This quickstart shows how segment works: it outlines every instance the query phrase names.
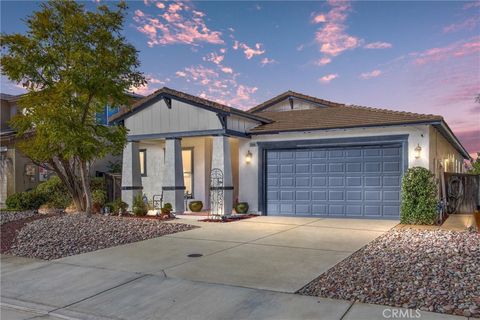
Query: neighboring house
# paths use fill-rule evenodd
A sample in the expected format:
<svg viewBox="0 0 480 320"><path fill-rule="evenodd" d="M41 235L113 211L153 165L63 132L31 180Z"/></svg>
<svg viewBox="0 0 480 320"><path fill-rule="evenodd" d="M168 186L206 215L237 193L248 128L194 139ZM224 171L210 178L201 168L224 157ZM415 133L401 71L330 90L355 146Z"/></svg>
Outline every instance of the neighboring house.
<svg viewBox="0 0 480 320"><path fill-rule="evenodd" d="M289 91L271 99L247 111L243 111L168 88L163 88L137 102L131 109L123 109L109 120L122 124L129 130L128 143L123 152L122 197L130 206L134 195L144 193L150 201L154 195L163 195L164 202L171 202L176 212L184 211L184 192L192 193L193 199L203 201L206 208L210 208L209 195L212 188L224 213L230 213L234 199L249 203L250 211L266 215L287 215L343 217L399 218L401 178L407 168L417 166L428 168L437 175L441 171L462 172L464 159L469 159L469 155L441 116L411 113L340 104ZM211 173L217 167L223 174L223 184L211 186Z"/></svg>
<svg viewBox="0 0 480 320"><path fill-rule="evenodd" d="M12 95L1 93L0 96L1 118L0 143L0 207L4 207L6 198L13 193L29 190L33 188L43 181L47 180L52 173L35 164L15 147L15 144L18 139L14 130L10 128L9 123L10 119L18 113L18 101L22 95ZM110 162L121 161L121 156L110 156L97 160L94 164L91 173L97 175L107 172ZM103 113L98 114L97 118L99 122L106 125L108 117L114 115L120 108L106 106ZM142 96L135 95L131 95L133 99L138 100Z"/></svg>

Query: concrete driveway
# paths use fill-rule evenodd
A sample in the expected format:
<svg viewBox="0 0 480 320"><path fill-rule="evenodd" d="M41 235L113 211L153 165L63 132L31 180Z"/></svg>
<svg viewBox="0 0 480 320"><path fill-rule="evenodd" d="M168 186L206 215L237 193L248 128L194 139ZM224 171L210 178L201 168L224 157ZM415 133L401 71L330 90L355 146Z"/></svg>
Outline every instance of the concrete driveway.
<svg viewBox="0 0 480 320"><path fill-rule="evenodd" d="M354 303L347 301L300 296L293 293L335 264L394 226L396 222L388 221L300 218L259 217L238 222L223 224L203 223L187 220L183 222L201 225L201 228L171 235L52 261L46 261L2 256L1 299L2 315L12 319L55 319L59 318L80 319L340 319L383 319L385 307ZM422 319L455 319L429 313L422 312ZM192 252L204 255L197 258L188 257Z"/></svg>
<svg viewBox="0 0 480 320"><path fill-rule="evenodd" d="M121 271L155 274L164 274L168 277L211 283L222 284L284 292L294 292L398 223L394 221L277 217L263 216L230 223L199 223L194 220L190 222L201 225L201 228L149 240L61 259L58 261L76 265L98 267ZM198 253L204 255L199 258L189 258L187 254Z"/></svg>

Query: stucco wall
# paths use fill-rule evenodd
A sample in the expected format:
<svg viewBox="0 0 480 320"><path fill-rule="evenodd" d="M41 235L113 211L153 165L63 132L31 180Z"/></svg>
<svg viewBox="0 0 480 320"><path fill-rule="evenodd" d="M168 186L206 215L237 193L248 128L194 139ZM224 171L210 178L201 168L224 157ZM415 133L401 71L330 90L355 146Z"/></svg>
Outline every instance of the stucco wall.
<svg viewBox="0 0 480 320"><path fill-rule="evenodd" d="M258 209L258 156L258 148L249 144L261 141L272 141L295 140L361 137L395 135L408 134L408 167L419 166L429 168L429 150L430 146L429 139L429 127L426 125L417 125L415 126L402 126L371 128L365 128L342 130L329 130L313 132L293 133L287 133L272 135L259 135L253 136L251 140L241 140L239 146L239 183L240 187L239 194L239 200L248 202L250 206L250 210L255 213ZM248 150L254 155L251 164L246 164L244 157ZM414 148L419 144L422 148L422 153L420 158L416 160Z"/></svg>
<svg viewBox="0 0 480 320"><path fill-rule="evenodd" d="M212 151L212 137L196 137L194 138L183 138L181 144L183 148L193 148L194 184L194 200L201 200L204 204L204 208L209 208L209 192ZM165 145L163 140L140 141L139 149L147 149L147 176L140 178L142 179L143 193L146 194L150 201L155 194L161 194L163 182L164 156L164 147ZM238 161L239 157L238 144L238 139L234 138L230 138L231 148L232 168L232 172L234 188L234 199L238 196L239 166Z"/></svg>
<svg viewBox="0 0 480 320"><path fill-rule="evenodd" d="M436 128L430 126L429 130L430 138L430 149L429 166L431 171L437 175L440 168L439 165L443 166L445 172L452 172L459 173L464 172L464 165L463 158L459 152L452 146Z"/></svg>

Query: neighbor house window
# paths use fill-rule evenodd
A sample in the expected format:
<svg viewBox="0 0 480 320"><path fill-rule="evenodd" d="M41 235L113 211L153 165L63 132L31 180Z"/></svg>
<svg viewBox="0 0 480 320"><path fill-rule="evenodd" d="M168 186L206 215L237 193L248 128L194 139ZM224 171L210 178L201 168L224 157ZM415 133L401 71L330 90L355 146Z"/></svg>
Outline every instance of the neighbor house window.
<svg viewBox="0 0 480 320"><path fill-rule="evenodd" d="M147 176L147 153L146 149L140 149L139 151L140 169L141 176Z"/></svg>
<svg viewBox="0 0 480 320"><path fill-rule="evenodd" d="M182 151L183 173L184 177L185 191L193 196L193 149L189 148L190 149L183 149Z"/></svg>

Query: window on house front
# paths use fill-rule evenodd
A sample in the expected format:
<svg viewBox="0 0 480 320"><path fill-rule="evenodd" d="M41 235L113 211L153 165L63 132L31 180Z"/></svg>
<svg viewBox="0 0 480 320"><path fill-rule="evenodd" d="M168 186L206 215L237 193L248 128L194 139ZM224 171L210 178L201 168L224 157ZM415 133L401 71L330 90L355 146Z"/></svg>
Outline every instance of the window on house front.
<svg viewBox="0 0 480 320"><path fill-rule="evenodd" d="M189 148L190 149L183 149L182 151L183 173L184 177L185 191L193 196L193 149Z"/></svg>
<svg viewBox="0 0 480 320"><path fill-rule="evenodd" d="M140 169L141 176L147 176L147 163L146 161L147 157L147 153L146 149L140 149L139 151Z"/></svg>
<svg viewBox="0 0 480 320"><path fill-rule="evenodd" d="M193 162L194 161L193 154L193 148L185 148L183 149L182 150L182 154L183 174L184 180L185 192L191 194L193 198L194 183L194 179ZM163 149L164 153L164 162L165 160L165 148Z"/></svg>

